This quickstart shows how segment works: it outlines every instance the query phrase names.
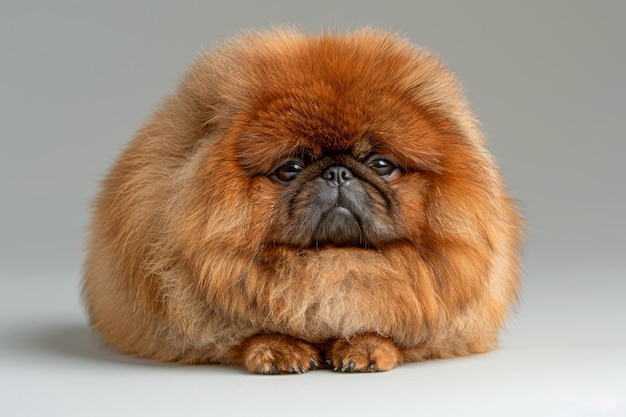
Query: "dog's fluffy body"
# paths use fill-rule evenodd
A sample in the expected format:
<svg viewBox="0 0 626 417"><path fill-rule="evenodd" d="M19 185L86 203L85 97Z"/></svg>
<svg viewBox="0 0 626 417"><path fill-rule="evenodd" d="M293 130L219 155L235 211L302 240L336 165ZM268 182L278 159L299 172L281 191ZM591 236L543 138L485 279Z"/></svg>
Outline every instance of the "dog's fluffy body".
<svg viewBox="0 0 626 417"><path fill-rule="evenodd" d="M456 80L437 58L394 35L371 30L313 36L285 30L246 34L201 57L182 79L181 84L139 132L112 169L95 204L83 290L94 330L119 351L140 357L189 363L238 363L257 373L306 371L326 359L339 370L385 370L403 362L484 352L492 349L518 291L520 221ZM365 245L306 244L306 207L295 206L296 191L269 178L278 161L305 148L313 161L338 157L356 160L373 152L393 155L402 173L386 181L372 180L367 192L386 203L389 209L378 216Z"/></svg>

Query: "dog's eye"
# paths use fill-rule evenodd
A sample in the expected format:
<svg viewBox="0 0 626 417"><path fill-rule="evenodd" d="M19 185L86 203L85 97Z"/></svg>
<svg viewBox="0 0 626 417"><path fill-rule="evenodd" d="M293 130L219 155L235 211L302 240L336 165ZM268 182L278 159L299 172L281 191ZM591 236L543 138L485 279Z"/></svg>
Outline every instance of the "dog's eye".
<svg viewBox="0 0 626 417"><path fill-rule="evenodd" d="M287 185L294 181L297 176L304 168L304 163L300 160L289 160L282 163L271 173L270 178L279 183L283 185Z"/></svg>
<svg viewBox="0 0 626 417"><path fill-rule="evenodd" d="M367 164L376 174L382 177L389 177L399 169L399 167L397 163L389 158L380 156L374 156L368 159Z"/></svg>

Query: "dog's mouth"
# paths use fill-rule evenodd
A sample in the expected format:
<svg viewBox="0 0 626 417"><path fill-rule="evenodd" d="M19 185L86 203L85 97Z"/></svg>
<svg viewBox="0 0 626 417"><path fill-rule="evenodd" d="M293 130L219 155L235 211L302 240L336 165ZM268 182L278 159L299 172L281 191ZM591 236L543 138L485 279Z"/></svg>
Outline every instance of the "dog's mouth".
<svg viewBox="0 0 626 417"><path fill-rule="evenodd" d="M341 206L336 206L326 211L321 217L315 230L311 245L315 247L328 246L348 246L367 247L368 243L363 234L361 225L359 219L352 211L345 207Z"/></svg>

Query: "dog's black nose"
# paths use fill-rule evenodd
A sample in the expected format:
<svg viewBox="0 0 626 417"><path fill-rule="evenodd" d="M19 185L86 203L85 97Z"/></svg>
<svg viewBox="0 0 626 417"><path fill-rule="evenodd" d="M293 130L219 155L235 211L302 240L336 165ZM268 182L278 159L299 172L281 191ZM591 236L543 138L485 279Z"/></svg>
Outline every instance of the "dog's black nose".
<svg viewBox="0 0 626 417"><path fill-rule="evenodd" d="M343 186L347 184L351 178L353 180L353 174L351 170L343 166L331 166L322 173L321 177L327 181L328 181L329 185L336 186Z"/></svg>

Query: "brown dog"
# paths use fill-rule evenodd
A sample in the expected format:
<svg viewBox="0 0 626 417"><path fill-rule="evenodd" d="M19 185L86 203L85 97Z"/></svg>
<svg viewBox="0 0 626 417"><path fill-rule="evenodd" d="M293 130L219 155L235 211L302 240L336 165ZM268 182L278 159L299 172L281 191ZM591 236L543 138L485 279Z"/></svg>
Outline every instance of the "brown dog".
<svg viewBox="0 0 626 417"><path fill-rule="evenodd" d="M223 45L197 61L174 92L135 137L111 171L96 202L83 289L94 329L119 351L155 360L191 363L236 363L258 373L305 372L322 364L323 359L338 371L383 371L404 362L489 351L496 346L498 333L518 292L520 221L457 82L437 58L390 33L368 30L312 36L288 30L250 33Z"/></svg>

